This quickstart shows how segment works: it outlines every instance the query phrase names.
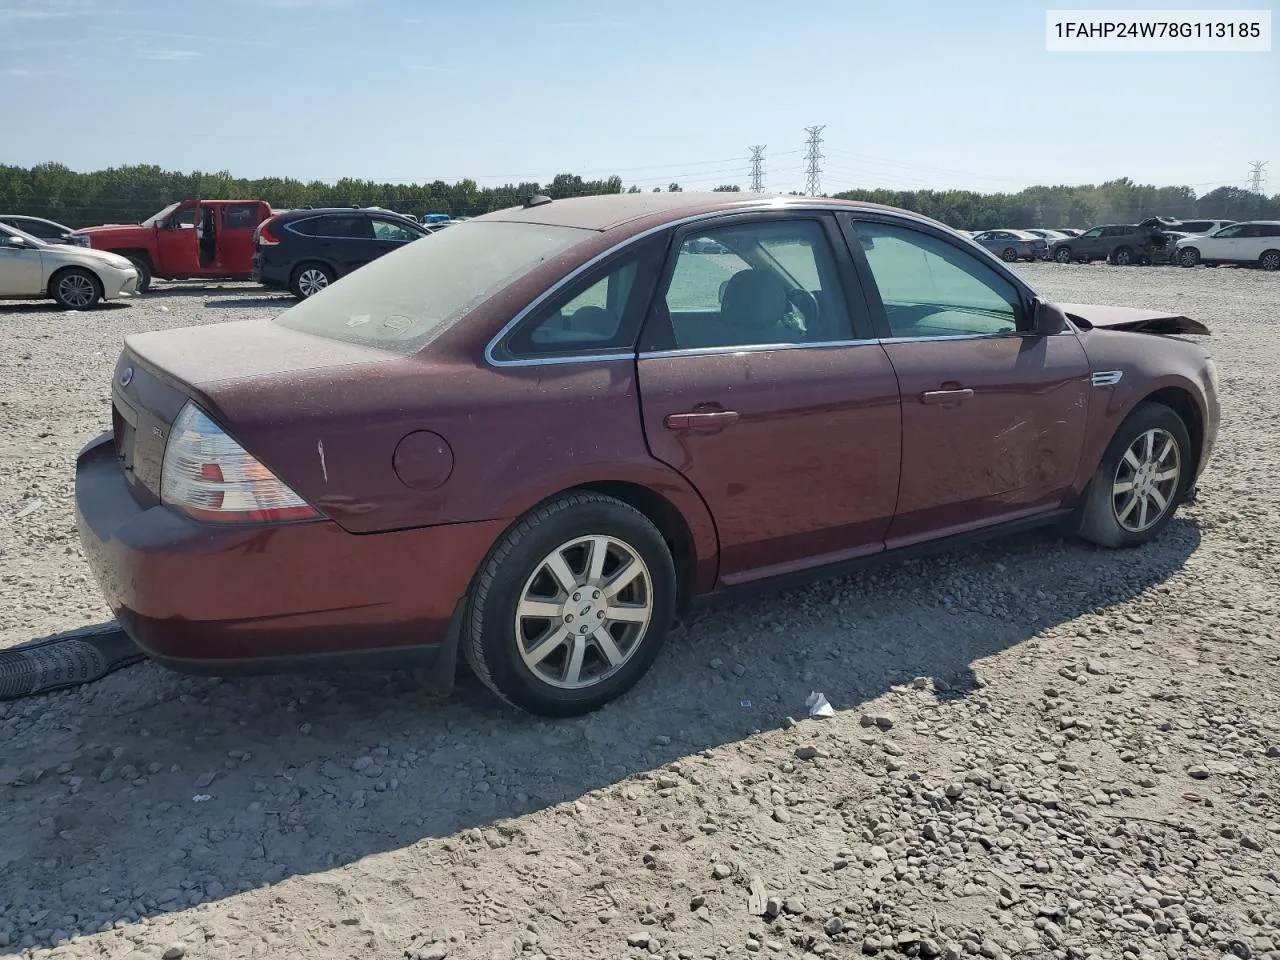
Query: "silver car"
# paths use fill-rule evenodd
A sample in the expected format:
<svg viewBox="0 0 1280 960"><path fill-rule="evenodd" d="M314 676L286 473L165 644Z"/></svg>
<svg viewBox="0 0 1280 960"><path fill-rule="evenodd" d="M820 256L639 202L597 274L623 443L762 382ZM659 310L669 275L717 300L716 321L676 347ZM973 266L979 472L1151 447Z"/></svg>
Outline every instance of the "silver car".
<svg viewBox="0 0 1280 960"><path fill-rule="evenodd" d="M137 290L138 272L129 260L116 254L78 246L50 244L20 230L0 224L0 299L52 299L65 309L81 310L91 308L100 300L133 295Z"/></svg>
<svg viewBox="0 0 1280 960"><path fill-rule="evenodd" d="M1045 240L1023 230L1002 229L982 232L973 237L974 241L997 255L1006 262L1012 262L1022 259L1035 261L1048 255L1048 244Z"/></svg>

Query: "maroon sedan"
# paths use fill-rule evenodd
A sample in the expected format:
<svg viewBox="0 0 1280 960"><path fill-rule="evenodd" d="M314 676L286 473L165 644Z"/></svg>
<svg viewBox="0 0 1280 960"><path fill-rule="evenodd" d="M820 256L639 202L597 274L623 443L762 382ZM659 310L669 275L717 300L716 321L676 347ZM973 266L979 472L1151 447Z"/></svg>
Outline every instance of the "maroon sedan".
<svg viewBox="0 0 1280 960"><path fill-rule="evenodd" d="M941 224L897 209L830 200L677 193L546 199L476 218L386 256L275 318L129 336L113 381L113 432L89 444L77 460L76 493L80 535L98 583L122 625L150 656L181 671L223 674L362 662L435 663L448 681L459 649L485 683L514 705L549 716L587 712L624 693L653 663L673 617L697 596L1040 524L1059 524L1107 548L1142 544L1157 535L1192 491L1214 443L1219 415L1213 360L1187 335L1208 333L1199 322L1163 311L1048 303L995 257Z"/></svg>

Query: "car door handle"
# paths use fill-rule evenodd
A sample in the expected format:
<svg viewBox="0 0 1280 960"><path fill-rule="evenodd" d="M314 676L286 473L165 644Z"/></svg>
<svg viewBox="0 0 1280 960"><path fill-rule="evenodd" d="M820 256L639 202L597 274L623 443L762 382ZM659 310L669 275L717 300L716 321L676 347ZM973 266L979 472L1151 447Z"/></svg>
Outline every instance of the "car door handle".
<svg viewBox="0 0 1280 960"><path fill-rule="evenodd" d="M718 411L694 412L670 414L665 418L664 423L667 428L673 430L722 427L737 421L739 417L738 411L720 410Z"/></svg>
<svg viewBox="0 0 1280 960"><path fill-rule="evenodd" d="M970 388L950 389L927 391L921 394L920 401L926 404L941 404L952 403L973 398L974 390Z"/></svg>

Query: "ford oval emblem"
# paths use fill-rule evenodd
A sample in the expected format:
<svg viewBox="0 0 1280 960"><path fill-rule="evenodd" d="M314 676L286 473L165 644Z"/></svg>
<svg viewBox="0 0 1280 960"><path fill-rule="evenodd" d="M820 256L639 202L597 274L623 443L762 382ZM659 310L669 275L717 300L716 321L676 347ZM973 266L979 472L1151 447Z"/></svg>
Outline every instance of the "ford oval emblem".
<svg viewBox="0 0 1280 960"><path fill-rule="evenodd" d="M131 366L125 368L121 373L119 377L119 385L123 387L130 384L134 376L134 370Z"/></svg>

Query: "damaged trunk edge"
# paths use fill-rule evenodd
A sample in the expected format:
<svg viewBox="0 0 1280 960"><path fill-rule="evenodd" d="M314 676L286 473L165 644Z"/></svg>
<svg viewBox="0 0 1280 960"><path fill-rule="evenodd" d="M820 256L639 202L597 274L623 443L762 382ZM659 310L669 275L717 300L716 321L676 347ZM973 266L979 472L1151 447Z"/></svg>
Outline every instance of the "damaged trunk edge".
<svg viewBox="0 0 1280 960"><path fill-rule="evenodd" d="M1072 322L1084 328L1096 328L1162 335L1190 335L1209 336L1211 331L1204 323L1174 312L1140 308L1069 303L1057 303L1056 306L1065 312Z"/></svg>

